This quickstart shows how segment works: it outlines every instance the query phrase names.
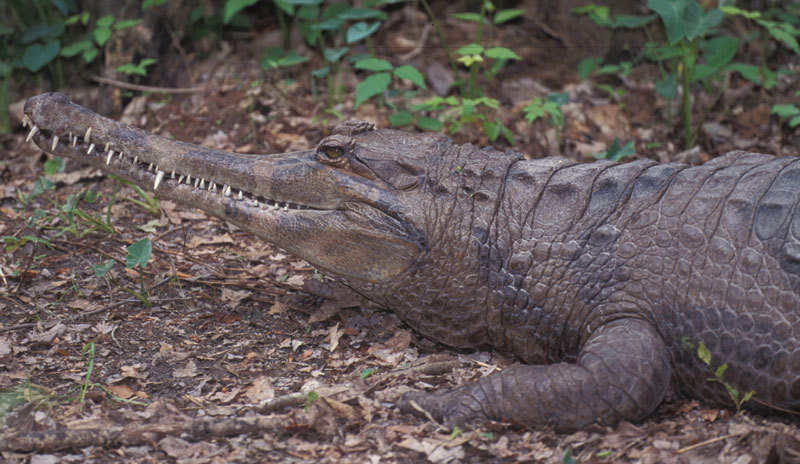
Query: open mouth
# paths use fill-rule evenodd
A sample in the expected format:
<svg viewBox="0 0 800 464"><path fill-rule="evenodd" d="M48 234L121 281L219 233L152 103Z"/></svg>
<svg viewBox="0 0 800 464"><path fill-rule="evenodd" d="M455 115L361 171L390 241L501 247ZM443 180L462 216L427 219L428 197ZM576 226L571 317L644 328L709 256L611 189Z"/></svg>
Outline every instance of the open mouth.
<svg viewBox="0 0 800 464"><path fill-rule="evenodd" d="M320 210L311 206L276 200L257 195L227 184L217 184L214 179L195 176L175 170L164 170L159 165L140 160L138 156L127 155L121 147L117 147L113 142L98 140L96 135L92 138L91 126L82 134L69 133L58 135L49 130L37 127L26 113L22 122L24 127L31 127L25 142L33 140L39 147L56 155L61 155L99 167L108 172L131 180L140 185L152 184L152 191L177 191L177 189L190 189L189 193L204 194L216 194L224 198L228 198L254 208L278 211L303 210Z"/></svg>

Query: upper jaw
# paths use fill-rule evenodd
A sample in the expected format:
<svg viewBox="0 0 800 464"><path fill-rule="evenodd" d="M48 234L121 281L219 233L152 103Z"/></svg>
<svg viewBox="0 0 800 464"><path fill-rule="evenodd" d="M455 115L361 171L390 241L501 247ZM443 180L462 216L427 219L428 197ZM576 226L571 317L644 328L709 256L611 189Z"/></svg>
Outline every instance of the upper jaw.
<svg viewBox="0 0 800 464"><path fill-rule="evenodd" d="M221 152L186 143L173 141L103 117L70 102L66 96L59 94L44 94L29 99L25 106L23 125L30 129L26 141L32 141L44 151L74 159L127 179L167 197L184 196L183 202L191 202L193 196L200 202L212 194L237 201L255 208L271 209L276 211L329 209L321 205L317 205L265 191L264 187L270 180L253 178L253 166L269 164L263 156ZM288 157L307 157L312 151L280 155Z"/></svg>

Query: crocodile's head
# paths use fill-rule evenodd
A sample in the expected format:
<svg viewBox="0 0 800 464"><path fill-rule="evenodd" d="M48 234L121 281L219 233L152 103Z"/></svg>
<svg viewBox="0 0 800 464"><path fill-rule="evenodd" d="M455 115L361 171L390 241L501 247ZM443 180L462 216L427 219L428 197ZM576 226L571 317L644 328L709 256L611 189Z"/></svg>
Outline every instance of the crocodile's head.
<svg viewBox="0 0 800 464"><path fill-rule="evenodd" d="M210 214L235 224L328 272L342 277L350 282L361 281L368 285L384 284L414 266L429 246L425 225L426 172L433 159L442 155L441 147L450 142L439 134L412 134L387 130L374 130L365 122L344 123L312 150L274 155L248 155L217 151L194 145L170 140L103 117L72 103L63 94L49 93L30 98L25 105L25 122L31 125L30 137L42 150L88 164L157 192L159 196L199 208Z"/></svg>

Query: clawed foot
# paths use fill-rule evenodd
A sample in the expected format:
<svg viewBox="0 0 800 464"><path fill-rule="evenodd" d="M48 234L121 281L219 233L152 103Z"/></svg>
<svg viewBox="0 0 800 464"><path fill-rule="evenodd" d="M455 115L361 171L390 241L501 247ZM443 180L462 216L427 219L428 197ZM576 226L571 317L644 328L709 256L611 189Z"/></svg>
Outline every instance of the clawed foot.
<svg viewBox="0 0 800 464"><path fill-rule="evenodd" d="M463 427L470 426L475 420L487 420L488 418L480 408L477 399L463 391L463 387L431 393L421 392L408 392L402 396L397 405L402 412L414 414L418 416L430 418L450 429L456 426Z"/></svg>

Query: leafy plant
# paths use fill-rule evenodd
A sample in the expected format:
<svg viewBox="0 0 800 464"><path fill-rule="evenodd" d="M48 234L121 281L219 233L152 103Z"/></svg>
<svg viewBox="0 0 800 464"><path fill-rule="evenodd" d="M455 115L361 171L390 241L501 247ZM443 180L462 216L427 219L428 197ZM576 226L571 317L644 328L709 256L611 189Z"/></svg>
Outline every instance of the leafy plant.
<svg viewBox="0 0 800 464"><path fill-rule="evenodd" d="M524 117L531 125L539 118L547 117L548 123L555 129L557 142L560 146L560 139L561 130L565 125L565 119L561 107L568 102L569 94L565 93L551 92L545 100L540 97L536 97L523 109Z"/></svg>
<svg viewBox="0 0 800 464"><path fill-rule="evenodd" d="M157 60L152 58L145 58L140 61L139 64L129 63L119 66L114 70L126 75L138 75L143 77L147 75L146 67L150 66L158 62Z"/></svg>
<svg viewBox="0 0 800 464"><path fill-rule="evenodd" d="M635 145L634 141L629 141L623 146L618 138L615 138L610 146L606 151L595 154L593 156L598 159L607 159L613 161L619 161L627 157L635 156Z"/></svg>
<svg viewBox="0 0 800 464"><path fill-rule="evenodd" d="M770 114L774 114L778 115L781 121L788 123L789 127L794 128L800 125L800 107L792 104L775 104L771 109Z"/></svg>
<svg viewBox="0 0 800 464"><path fill-rule="evenodd" d="M21 0L9 0L0 4L0 17L7 18L0 26L0 109L0 133L7 133L10 129L8 116L5 110L11 100L11 79L21 83L29 76L47 77L51 87L58 88L66 85L68 72L65 68L65 62L75 67L92 63L115 31L135 26L140 20L117 21L112 14L95 19L87 12L79 12L75 3L71 1Z"/></svg>
<svg viewBox="0 0 800 464"><path fill-rule="evenodd" d="M503 124L499 117L492 119L479 109L499 110L499 102L495 99L487 97L479 97L474 99L451 96L445 98L437 96L427 99L423 104L413 106L413 110L418 112L425 111L438 112L444 123L438 119L417 117L416 125L423 130L441 131L447 123L449 132L456 133L466 124L478 124L486 133L491 141L496 140L501 133L510 144L514 143L513 132Z"/></svg>
<svg viewBox="0 0 800 464"><path fill-rule="evenodd" d="M728 363L724 363L713 370L711 363L713 358L710 351L701 340L698 343L697 355L715 376L707 380L722 384L726 389L737 410L740 411L743 404L751 399L756 392L752 389L746 393L740 398L740 392L729 383L722 378L728 367Z"/></svg>
<svg viewBox="0 0 800 464"><path fill-rule="evenodd" d="M304 411L307 413L309 411L310 407L314 402L318 400L319 397L317 392L313 391L309 391L311 392L308 392L304 407Z"/></svg>
<svg viewBox="0 0 800 464"><path fill-rule="evenodd" d="M122 287L122 290L137 298L148 309L151 305L149 293L145 286L143 270L149 261L152 250L152 244L150 238L145 238L134 243L127 248L128 252L126 258L126 267L130 269L137 269L139 276L140 284L140 288L139 292Z"/></svg>
<svg viewBox="0 0 800 464"><path fill-rule="evenodd" d="M685 147L695 145L698 131L693 120L692 86L698 86L708 92L717 90L710 106L703 111L707 113L727 87L725 76L733 72L769 90L777 84L776 73L764 64L758 65L734 61L742 42L740 38L723 33L719 27L727 16L740 16L749 21L753 21L766 31L766 36L761 39L765 45L770 37L782 43L796 53L800 53L795 37L800 34L796 18L774 12L770 13L770 20L760 13L735 8L730 1L721 1L719 6L705 10L698 0L648 0L647 6L654 14L643 16L621 15L611 15L608 6L591 4L573 9L575 14L586 14L598 25L613 28L644 28L656 18L660 19L667 38L666 43L650 42L646 43L642 54L643 58L658 63L663 78L655 83L656 92L670 102L680 97L679 111L683 126ZM591 74L600 75L611 72L627 72L631 65L623 63L615 70L612 65L603 65L599 58L582 61L578 68L584 79ZM667 107L668 124L672 124L671 102Z"/></svg>
<svg viewBox="0 0 800 464"><path fill-rule="evenodd" d="M81 384L80 391L79 402L84 403L86 394L91 384L90 380L93 372L95 355L95 341L93 340L84 345L82 352L82 358L85 358L87 362L87 371L84 380Z"/></svg>

